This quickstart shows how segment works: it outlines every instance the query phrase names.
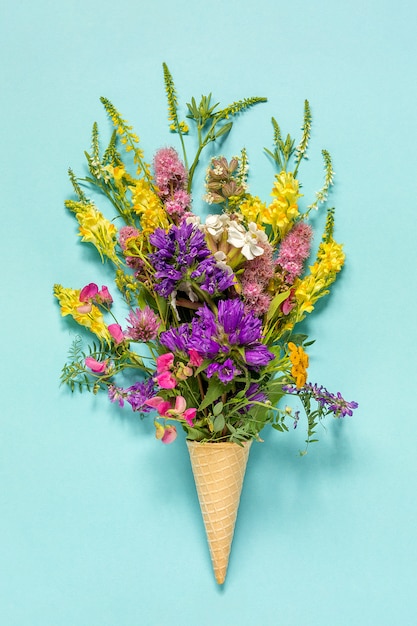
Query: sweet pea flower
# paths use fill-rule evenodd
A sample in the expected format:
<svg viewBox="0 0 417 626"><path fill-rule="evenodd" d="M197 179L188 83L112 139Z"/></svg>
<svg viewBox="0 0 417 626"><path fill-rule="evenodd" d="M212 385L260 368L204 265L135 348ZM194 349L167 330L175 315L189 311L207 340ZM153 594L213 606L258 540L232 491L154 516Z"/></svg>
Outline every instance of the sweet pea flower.
<svg viewBox="0 0 417 626"><path fill-rule="evenodd" d="M95 373L100 374L105 373L107 369L107 361L100 362L95 359L96 358L90 357L86 357L85 360L85 365Z"/></svg>
<svg viewBox="0 0 417 626"><path fill-rule="evenodd" d="M156 409L161 417L168 419L172 419L185 420L189 426L192 426L197 412L197 408L186 408L186 399L182 396L176 396L174 406L168 401L159 396L152 397L144 403Z"/></svg>
<svg viewBox="0 0 417 626"><path fill-rule="evenodd" d="M165 427L165 431L162 437L161 441L165 444L169 444L173 442L177 437L177 431L175 426L173 425L169 425Z"/></svg>
<svg viewBox="0 0 417 626"><path fill-rule="evenodd" d="M171 425L165 426L161 425L159 422L155 421L154 423L156 431L155 435L157 439L162 441L162 443L166 444L170 444L175 440L177 436L177 432L175 426Z"/></svg>
<svg viewBox="0 0 417 626"><path fill-rule="evenodd" d="M172 353L165 353L156 358L157 373L160 374L169 370L172 368L174 361L174 354Z"/></svg>
<svg viewBox="0 0 417 626"><path fill-rule="evenodd" d="M114 340L116 344L123 342L124 338L124 334L122 329L119 324L115 323L108 326L108 330L110 334Z"/></svg>
<svg viewBox="0 0 417 626"><path fill-rule="evenodd" d="M202 363L204 359L203 358L195 349L191 348L188 350L189 358L190 358L189 363L192 366L199 367Z"/></svg>
<svg viewBox="0 0 417 626"><path fill-rule="evenodd" d="M102 286L101 290L97 293L97 297L101 303L109 305L113 303L113 299L109 291L107 286Z"/></svg>
<svg viewBox="0 0 417 626"><path fill-rule="evenodd" d="M157 375L154 379L157 383L162 389L174 389L177 384L177 380L171 372L167 371L163 371L163 372Z"/></svg>
<svg viewBox="0 0 417 626"><path fill-rule="evenodd" d="M80 293L79 298L80 302L88 302L94 299L98 293L98 286L94 283L90 283L84 287L83 288Z"/></svg>

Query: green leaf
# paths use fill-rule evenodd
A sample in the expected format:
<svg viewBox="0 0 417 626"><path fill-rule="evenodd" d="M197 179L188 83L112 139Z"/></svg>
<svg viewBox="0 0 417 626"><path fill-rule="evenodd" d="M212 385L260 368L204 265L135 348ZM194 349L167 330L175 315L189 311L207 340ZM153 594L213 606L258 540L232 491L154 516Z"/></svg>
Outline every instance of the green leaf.
<svg viewBox="0 0 417 626"><path fill-rule="evenodd" d="M216 400L221 397L221 396L228 388L218 380L214 378L212 378L209 383L205 396L198 408L198 411L202 411L206 408Z"/></svg>
<svg viewBox="0 0 417 626"><path fill-rule="evenodd" d="M213 415L215 416L219 416L223 409L223 402L219 401L221 402L216 403L213 408Z"/></svg>
<svg viewBox="0 0 417 626"><path fill-rule="evenodd" d="M277 294L273 299L269 307L267 314L267 321L271 320L275 314L279 306L290 296L291 291L289 288L287 291L280 293Z"/></svg>
<svg viewBox="0 0 417 626"><path fill-rule="evenodd" d="M223 429L225 425L225 419L223 414L220 414L214 419L213 424L213 428L215 432L221 432Z"/></svg>

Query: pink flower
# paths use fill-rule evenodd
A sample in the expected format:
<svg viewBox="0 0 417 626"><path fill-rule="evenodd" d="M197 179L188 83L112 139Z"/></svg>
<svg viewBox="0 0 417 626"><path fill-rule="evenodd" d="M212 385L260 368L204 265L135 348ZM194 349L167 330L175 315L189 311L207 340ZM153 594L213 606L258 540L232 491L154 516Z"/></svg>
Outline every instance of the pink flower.
<svg viewBox="0 0 417 626"><path fill-rule="evenodd" d="M109 291L107 286L102 286L102 288L97 294L97 299L102 303L109 305L113 302L113 299Z"/></svg>
<svg viewBox="0 0 417 626"><path fill-rule="evenodd" d="M142 310L138 308L134 311L132 310L127 318L127 321L129 325L125 335L126 337L135 341L145 342L150 341L156 338L160 324L160 319L147 304Z"/></svg>
<svg viewBox="0 0 417 626"><path fill-rule="evenodd" d="M170 444L175 440L177 436L177 432L175 426L170 425L164 426L156 421L154 423L156 430L155 434L156 438L160 440L165 444Z"/></svg>
<svg viewBox="0 0 417 626"><path fill-rule="evenodd" d="M156 376L155 380L159 386L163 389L172 389L176 387L177 383L177 381L175 377L172 373L168 371L164 371Z"/></svg>
<svg viewBox="0 0 417 626"><path fill-rule="evenodd" d="M174 406L172 406L171 402L164 400L161 396L156 396L145 401L145 404L157 410L160 416L167 419L171 418L172 419L185 420L192 427L197 411L197 408L186 408L186 399L182 396L176 396Z"/></svg>
<svg viewBox="0 0 417 626"><path fill-rule="evenodd" d="M159 190L159 195L166 198L171 195L172 191L179 189L184 188L187 180L187 172L175 149L171 147L159 149L154 158L155 181Z"/></svg>
<svg viewBox="0 0 417 626"><path fill-rule="evenodd" d="M289 297L285 300L282 303L280 307L281 310L284 315L288 315L295 306L296 305L296 301L294 297L294 290L291 290Z"/></svg>
<svg viewBox="0 0 417 626"><path fill-rule="evenodd" d="M172 368L174 361L174 354L172 353L166 353L161 355L156 359L157 371L158 373L162 373L172 369Z"/></svg>
<svg viewBox="0 0 417 626"><path fill-rule="evenodd" d="M107 361L100 362L95 359L92 357L86 357L85 359L85 363L87 367L91 369L94 373L99 373L97 374L105 373L107 369Z"/></svg>
<svg viewBox="0 0 417 626"><path fill-rule="evenodd" d="M82 288L79 297L80 302L88 302L94 299L98 292L98 287L95 283L91 283Z"/></svg>
<svg viewBox="0 0 417 626"><path fill-rule="evenodd" d="M117 344L121 343L124 339L124 334L119 324L114 323L108 326L108 330L115 342Z"/></svg>
<svg viewBox="0 0 417 626"><path fill-rule="evenodd" d="M195 349L191 348L190 348L188 352L190 358L189 363L192 366L199 367L202 363L204 359L203 358Z"/></svg>
<svg viewBox="0 0 417 626"><path fill-rule="evenodd" d="M282 267L287 274L285 277L286 282L292 284L296 278L302 274L304 262L308 257L310 253L310 244L313 232L311 226L303 222L298 222L286 236L282 242L277 260L278 265Z"/></svg>
<svg viewBox="0 0 417 626"><path fill-rule="evenodd" d="M126 249L126 244L127 240L139 236L139 232L135 227L126 225L120 228L119 233L119 244L123 251L124 250Z"/></svg>
<svg viewBox="0 0 417 626"><path fill-rule="evenodd" d="M177 437L177 431L175 426L173 425L169 425L165 427L164 431L165 431L162 437L161 441L165 444L169 444L173 442Z"/></svg>
<svg viewBox="0 0 417 626"><path fill-rule="evenodd" d="M155 396L145 401L145 404L157 410L159 414L163 417L169 417L167 412L171 407L171 403L165 400L159 396Z"/></svg>

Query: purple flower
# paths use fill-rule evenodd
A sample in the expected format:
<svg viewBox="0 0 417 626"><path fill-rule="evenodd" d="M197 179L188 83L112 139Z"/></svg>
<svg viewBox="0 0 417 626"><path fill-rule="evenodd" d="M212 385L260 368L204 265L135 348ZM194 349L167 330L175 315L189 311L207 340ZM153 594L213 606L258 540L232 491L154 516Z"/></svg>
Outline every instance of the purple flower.
<svg viewBox="0 0 417 626"><path fill-rule="evenodd" d="M174 291L192 291L192 284L195 284L212 295L225 290L234 283L234 276L217 266L216 261L207 246L204 235L196 226L183 222L178 226L172 225L168 232L160 228L155 230L149 237L150 243L157 249L149 258L155 270L155 277L158 281L155 288L158 294L166 298Z"/></svg>
<svg viewBox="0 0 417 626"><path fill-rule="evenodd" d="M146 381L140 381L125 389L111 385L109 386L108 391L109 399L113 402L117 401L120 407L124 406L125 401L127 401L135 412L139 411L146 413L152 409L144 403L155 395L155 387L154 382L151 378Z"/></svg>
<svg viewBox="0 0 417 626"><path fill-rule="evenodd" d="M205 304L196 313L191 323L182 324L177 328L161 333L160 338L161 343L171 351L188 353L193 349L201 358L212 360L205 373L209 378L216 374L222 382L229 382L244 369L256 369L267 364L275 357L262 342L262 328L261 321L251 312L245 313L243 302L237 299L219 301L217 315Z"/></svg>
<svg viewBox="0 0 417 626"><path fill-rule="evenodd" d="M235 366L231 358L229 358L221 364L219 363L213 363L208 366L206 370L206 374L208 378L212 377L216 372L220 380L220 381L226 384L234 379L235 376L241 373Z"/></svg>
<svg viewBox="0 0 417 626"><path fill-rule="evenodd" d="M153 379L149 378L147 381L140 381L129 387L125 390L127 394L127 400L132 407L133 411L149 412L152 409L144 403L155 395L155 387Z"/></svg>
<svg viewBox="0 0 417 626"><path fill-rule="evenodd" d="M349 402L344 399L340 392L333 394L323 387L316 384L308 383L301 388L298 388L292 385L284 385L282 388L285 393L303 396L314 399L326 413L333 413L335 417L345 417L346 415L353 416L353 410L358 407L358 403L354 401Z"/></svg>

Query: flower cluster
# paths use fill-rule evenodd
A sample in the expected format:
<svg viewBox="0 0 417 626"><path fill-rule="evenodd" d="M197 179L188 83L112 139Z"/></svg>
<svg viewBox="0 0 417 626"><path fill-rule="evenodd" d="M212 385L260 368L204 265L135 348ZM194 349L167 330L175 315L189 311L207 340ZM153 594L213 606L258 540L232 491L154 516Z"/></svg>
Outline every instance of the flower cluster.
<svg viewBox="0 0 417 626"><path fill-rule="evenodd" d="M246 150L230 158L221 155L209 159L204 197L209 208L204 219L192 211L194 176L206 147L227 136L237 114L266 100L258 97L246 98L223 108L211 104L210 96L203 96L199 105L193 97L186 116L197 127L197 149L192 161L187 154L185 137L190 128L178 118L178 104L171 75L164 64L170 129L178 135L182 157L172 145L155 151L151 166L146 162L136 134L112 104L103 97L102 102L115 129L107 148L101 152L97 124L93 127L91 152L86 153L90 175L85 181L108 201L119 219L109 219L88 199L72 169L69 174L76 196L65 203L78 222L81 239L93 245L103 261L107 260L115 272L114 282L126 311L122 322L117 319L112 289L92 282L76 290L55 284L54 292L64 317L68 315L95 338L86 351L78 337L72 345L69 363L64 366L61 379L72 388L105 391L112 402L142 414L153 412L157 439L166 444L177 438L177 425L181 425L189 440L241 442L258 437L267 423L280 431L289 430L285 422L291 418L296 428L301 413L288 407L280 408L279 402L284 395L299 397L307 416L307 444L311 441L317 421L330 413L337 417L351 416L357 404L308 381L307 337L293 330L314 308L317 300L327 294L346 260L341 245L334 240L334 210L328 209L321 242L314 257L313 230L309 222L310 212L325 201L334 175L329 154L324 150L325 182L312 204L302 207L298 171L310 138L311 112L306 101L303 134L297 147L289 135L284 142L274 118L274 150L266 150L276 168L269 202L251 194L248 185L249 166ZM130 155L124 161L122 148Z"/></svg>

